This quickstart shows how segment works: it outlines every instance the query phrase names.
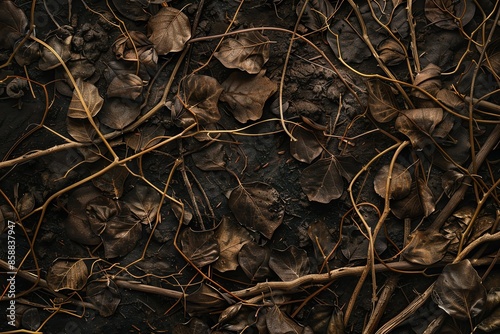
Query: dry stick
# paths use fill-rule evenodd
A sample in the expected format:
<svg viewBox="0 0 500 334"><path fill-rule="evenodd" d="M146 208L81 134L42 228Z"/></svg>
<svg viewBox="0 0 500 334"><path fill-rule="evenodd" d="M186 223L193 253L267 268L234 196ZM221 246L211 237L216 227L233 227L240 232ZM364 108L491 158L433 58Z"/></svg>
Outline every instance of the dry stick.
<svg viewBox="0 0 500 334"><path fill-rule="evenodd" d="M435 283L434 282L421 294L415 299L402 311L395 317L390 320L379 329L375 334L387 334L391 331L398 326L410 316L419 308L423 305L430 296L433 290ZM496 232L498 233L484 235L478 238L469 244L463 251L458 254L456 258L452 263L456 263L462 260L475 248L480 245L484 243L492 242L500 240L500 232ZM476 263L475 260L471 260L471 263Z"/></svg>
<svg viewBox="0 0 500 334"><path fill-rule="evenodd" d="M355 304L357 297L361 291L363 284L371 269L372 271L372 303L376 303L377 297L376 274L374 270L375 262L375 247L374 245L377 235L390 212L390 207L389 203L391 194L390 189L392 178L392 171L396 160L399 154L409 144L408 140L404 142L398 143L385 150L373 158L353 179L349 185L348 192L349 192L354 209L366 228L369 240L369 244L367 258L367 265L357 284L347 307L344 313L344 326L347 326L348 321ZM361 213L353 197L352 190L352 186L357 178L363 171L387 152L388 152L394 148L397 148L395 153L391 160L388 176L386 182L386 187L384 211L382 213L374 229L373 233L371 233L371 229Z"/></svg>

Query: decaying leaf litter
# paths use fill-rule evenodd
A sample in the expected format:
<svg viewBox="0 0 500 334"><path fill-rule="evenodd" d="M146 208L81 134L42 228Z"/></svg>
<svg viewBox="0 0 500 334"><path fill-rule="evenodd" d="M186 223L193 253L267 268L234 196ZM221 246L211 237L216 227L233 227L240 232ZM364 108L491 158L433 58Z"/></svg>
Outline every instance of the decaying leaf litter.
<svg viewBox="0 0 500 334"><path fill-rule="evenodd" d="M0 47L2 51L2 202L0 208L3 246L8 244L9 221L15 222L18 308L15 325L18 329L56 331L69 322L82 332L99 329L122 330L185 333L444 333L495 332L500 328L497 260L499 238L498 164L499 122L498 4L493 1L305 1L197 3L143 1L19 3L7 0L0 3ZM2 247L2 272L9 272L7 247ZM42 15L51 19L42 25Z"/></svg>

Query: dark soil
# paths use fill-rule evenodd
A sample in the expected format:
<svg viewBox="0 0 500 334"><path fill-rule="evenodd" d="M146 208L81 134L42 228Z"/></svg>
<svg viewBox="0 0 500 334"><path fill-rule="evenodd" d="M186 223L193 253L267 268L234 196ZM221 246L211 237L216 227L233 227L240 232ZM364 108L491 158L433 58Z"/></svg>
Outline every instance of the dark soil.
<svg viewBox="0 0 500 334"><path fill-rule="evenodd" d="M378 123L366 83L376 74L392 85L399 79L414 105L413 109L393 85L394 99L401 110L448 107L458 115L447 114L452 128L442 138L425 127L422 140L434 139L432 145L416 148L414 140L398 153L397 161L428 186L433 210L424 212L427 201L421 193L408 206L417 206L417 213L409 218L412 230L429 228L450 200L444 189L445 172L452 170L465 174L473 159L467 145L457 141L459 137L470 143L469 131L473 131L474 154L498 131L499 52L491 51L491 64L483 64L474 81L470 81L481 51L474 46L477 27L490 27L496 14L494 2L478 1L484 13L493 13L484 24L479 7L465 27L446 31L426 17L423 0L412 5L421 70L431 63L439 66L438 85L461 97L456 109L438 99L415 95L411 76L417 72L408 34L401 38L408 52L408 60L388 67L397 79L391 79L369 51L366 58L357 53L363 44L349 40L347 19L358 30L353 9L347 1L330 1L336 12L328 25L338 34L350 68L333 53L328 29L312 30L305 19L297 28L297 33L305 36L316 48L301 39L295 39L287 62L288 49L301 4L294 0L270 1L244 1L235 20L231 21L240 3L232 0L198 2L174 1L167 5L182 10L196 27L186 56L178 72L174 72L182 51L160 56L138 101L144 103L139 118L159 102L172 73L176 75L164 105L144 123L132 129L118 130L109 142L120 160L138 153L129 145L130 135L139 137L149 128L160 129L163 140L184 131L174 113L176 97L184 95L182 79L194 72L223 82L234 72L212 56L220 39L207 37L223 34L231 23L231 31L264 26L262 32L270 41L270 56L263 69L277 89L265 103L262 116L243 124L236 120L231 105L219 100L220 120L193 128L185 136L121 164L129 169L122 185L116 175L104 180L110 192L90 181L76 185L82 180L99 172L114 160L96 135L92 143L76 142L67 129L67 116L73 91L61 67L42 71L38 59L21 66L15 60L7 64L12 48L0 52L2 84L0 109L0 179L1 281L3 293L0 314L10 305L7 297L9 221L15 221L15 265L26 274L16 276L16 328L47 333L311 333L362 333L373 312L371 271L356 296L360 273L320 282L311 281L293 289L261 292L252 303L242 297L243 307L230 319L220 321L221 312L239 301L230 292L253 288L260 282L281 282L285 272L262 263L264 275L252 281L242 267L225 271L213 269L213 261L197 269L180 254L175 242L187 253L189 228L200 234L218 232L224 218L243 230L253 245L273 256L286 249L283 261L297 277L367 265L368 239L384 210L384 200L373 188L375 175L392 160L395 150L379 154L391 146L409 140L393 121ZM36 37L45 41L57 27L47 13L73 34L71 65L78 56L95 66L95 73L86 79L95 85L107 104L109 63L117 59L112 47L123 29L148 33L146 21L132 20L102 1L88 1L91 11L78 0L70 8L65 0L37 1L34 11ZM81 204L81 215L89 214L89 203L96 197L123 204L140 187L148 188L163 201L156 220L140 224L138 240L116 248L128 250L112 258L96 233L97 243L76 242L74 235L75 199ZM403 219L390 212L374 243L376 256L373 263L409 263L403 272L393 272L382 266L377 267L377 293L393 275L400 275L377 329L396 316L435 281L445 265L453 261L458 251L444 248L441 258L428 266L419 263L420 258L400 258L405 238ZM476 182L452 208L477 207L490 233L498 232L499 149L497 141L474 176ZM249 215L242 200L232 206L231 190L253 188L256 184L277 191L280 197L269 206L269 192L261 190L267 217L278 224L270 239L260 228L246 226L241 216ZM397 333L422 333L432 320L442 316L445 325L433 333L470 333L470 322L448 316L430 298L392 332ZM279 85L285 63L287 68L283 86L284 117L291 123L299 124L323 146L319 155L307 163L297 158L279 119ZM322 159L330 159L340 171L324 177L336 177L334 184L340 195L323 202L311 199L303 184L307 168ZM89 271L82 288L54 290L49 272L57 261L82 259ZM493 260L500 242L498 237L480 247L473 262L486 290L500 287L500 270ZM344 328L326 330L332 316L342 315L355 295L357 300ZM186 294L187 298L170 298L153 291L148 292L119 282L137 283ZM22 88L23 96L13 98L7 91L7 84L15 78L29 78L30 85ZM473 96L489 104L477 107L473 122L467 121L471 82L475 82ZM179 224L178 207L169 197L181 200L192 219ZM223 168L205 167L217 157L216 144L222 151ZM216 237L210 237L196 249L203 260L210 255L206 247ZM14 1L29 20L32 2ZM442 148L459 163L444 163L438 147ZM465 230L441 231L443 238L459 237ZM1 316L0 331L5 334L14 330ZM149 4L147 15L159 13L163 5ZM103 135L114 132L97 115ZM474 327L492 311L484 311L472 321ZM11 208L21 211L23 204L29 208L16 218ZM214 289L200 294L201 282ZM92 196L84 202L74 191L84 188L81 197ZM370 29L371 40L384 40ZM132 218L116 215L120 223ZM195 131L212 130L211 136ZM160 197L169 179L165 198ZM310 0L320 9L323 2ZM386 2L389 9L399 1ZM455 223L460 218L444 218ZM454 183L458 189L463 178Z"/></svg>

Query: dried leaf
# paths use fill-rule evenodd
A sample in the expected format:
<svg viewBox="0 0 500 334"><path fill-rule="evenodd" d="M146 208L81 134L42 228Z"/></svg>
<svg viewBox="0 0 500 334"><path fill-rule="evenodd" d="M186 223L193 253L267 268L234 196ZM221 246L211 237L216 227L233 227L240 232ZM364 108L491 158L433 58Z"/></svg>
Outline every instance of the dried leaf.
<svg viewBox="0 0 500 334"><path fill-rule="evenodd" d="M254 183L241 184L231 192L228 202L229 207L239 222L250 230L259 232L268 239L271 239L274 232L278 226L282 223L285 211L284 206L281 202L278 191L269 185L261 182L252 182Z"/></svg>
<svg viewBox="0 0 500 334"><path fill-rule="evenodd" d="M341 249L342 253L349 261L364 260L367 258L369 246L369 241L356 225L352 224L343 227L342 232L342 238ZM387 248L387 244L385 236L381 233L379 233L375 241L375 251L379 254L383 253ZM373 229L376 223L377 222L372 223L373 219L368 219L371 217L365 217L365 220L367 220Z"/></svg>
<svg viewBox="0 0 500 334"><path fill-rule="evenodd" d="M86 295L89 300L96 308L99 312L99 315L103 317L108 317L114 314L117 308L120 303L121 299L119 290L113 280L109 280L105 282L93 281L88 284L86 288Z"/></svg>
<svg viewBox="0 0 500 334"><path fill-rule="evenodd" d="M442 186L445 193L449 198L453 195L456 190L461 186L462 182L464 179L465 175L457 171L453 170L448 170L450 171L445 172L442 177Z"/></svg>
<svg viewBox="0 0 500 334"><path fill-rule="evenodd" d="M155 125L147 125L136 129L136 132L132 133L126 137L125 141L127 146L134 150L136 152L138 152L148 148L158 143L162 139L158 137L161 137L165 135L165 130L163 126Z"/></svg>
<svg viewBox="0 0 500 334"><path fill-rule="evenodd" d="M92 230L88 221L86 211L85 209L89 201L97 197L101 194L97 189L92 186L84 186L75 190L69 197L67 206L68 216L64 225L65 227L66 233L71 240L81 243L81 244L94 246L99 244L101 240Z"/></svg>
<svg viewBox="0 0 500 334"><path fill-rule="evenodd" d="M409 195L399 200L391 201L391 210L394 215L400 219L410 218L414 218L422 216L427 217L435 210L435 200L432 192L423 179L418 179L412 183Z"/></svg>
<svg viewBox="0 0 500 334"><path fill-rule="evenodd" d="M224 145L219 142L215 142L209 146L201 151L193 153L192 155L195 165L200 169L204 171L208 171L225 170L226 163L225 159L226 153L225 155Z"/></svg>
<svg viewBox="0 0 500 334"><path fill-rule="evenodd" d="M142 185L136 185L133 190L129 192L123 197L123 201L127 204L133 214L139 219L142 224L149 225L151 226L154 221L157 215L157 211L160 204L161 198L160 194L155 190L151 187Z"/></svg>
<svg viewBox="0 0 500 334"><path fill-rule="evenodd" d="M372 116L377 122L384 123L389 122L397 116L399 112L394 94L390 86L382 81L377 79L366 82L366 85L368 93L368 104L369 110Z"/></svg>
<svg viewBox="0 0 500 334"><path fill-rule="evenodd" d="M85 263L82 259L76 260L68 260L56 259L47 272L47 283L50 288L56 292L64 289L75 290L77 291L82 289L86 284L89 274L88 269Z"/></svg>
<svg viewBox="0 0 500 334"><path fill-rule="evenodd" d="M149 6L149 1L145 0L112 0L113 4L116 8L120 14L133 21L147 21L151 15L144 9Z"/></svg>
<svg viewBox="0 0 500 334"><path fill-rule="evenodd" d="M139 221L133 218L130 211L126 205L103 196L99 196L88 203L86 208L88 217L92 231L101 237L103 243L106 258L113 258L126 255L135 248L135 244L140 238L142 234L142 226Z"/></svg>
<svg viewBox="0 0 500 334"><path fill-rule="evenodd" d="M78 88L87 107L91 117L94 117L99 112L103 105L104 100L99 94L98 90L96 86L88 82L84 81L80 79L77 79L76 82ZM78 95L75 88L73 96L69 106L68 113L68 117L74 118L83 119L88 117L87 113L84 108L83 104Z"/></svg>
<svg viewBox="0 0 500 334"><path fill-rule="evenodd" d="M290 153L293 157L299 161L307 163L311 163L315 159L323 152L326 142L326 137L322 131L315 130L304 124L294 124L290 131L297 140L295 141L290 141Z"/></svg>
<svg viewBox="0 0 500 334"><path fill-rule="evenodd" d="M410 173L407 168L397 163L395 163L392 170L392 176L390 188L389 193L389 197L396 200L401 199L405 197L410 193L412 182L412 178ZM377 173L374 180L374 188L376 193L383 198L386 198L386 184L390 169L390 165L384 165Z"/></svg>
<svg viewBox="0 0 500 334"><path fill-rule="evenodd" d="M422 231L418 230L409 235L407 247L404 249L402 254L405 259L410 262L423 265L431 265L440 261L445 256L450 240L437 231L430 229L431 230Z"/></svg>
<svg viewBox="0 0 500 334"><path fill-rule="evenodd" d="M83 119L73 118L67 117L67 130L71 137L73 137L76 141L84 143L92 142L95 138L97 134L96 130L89 121L88 119Z"/></svg>
<svg viewBox="0 0 500 334"><path fill-rule="evenodd" d="M419 109L403 110L397 118L395 124L396 129L407 136L412 143L413 147L419 149L423 149L427 146L433 144L430 138L436 127L443 119L443 112L441 108L421 108Z"/></svg>
<svg viewBox="0 0 500 334"><path fill-rule="evenodd" d="M399 43L393 39L387 39L378 46L379 56L382 61L388 66L394 66L399 64L406 60L406 56L405 51Z"/></svg>
<svg viewBox="0 0 500 334"><path fill-rule="evenodd" d="M335 11L333 7L329 1L325 0L310 0L307 4L301 18L301 22L307 27L312 30L318 30L328 25L327 21L332 17ZM302 9L304 1L302 0L296 5L296 14L299 15Z"/></svg>
<svg viewBox="0 0 500 334"><path fill-rule="evenodd" d="M144 84L141 78L134 74L129 73L118 75L111 81L107 89L107 97L115 97L133 100L135 100L140 96L141 96Z"/></svg>
<svg viewBox="0 0 500 334"><path fill-rule="evenodd" d="M260 246L254 242L245 243L238 254L238 260L239 264L249 279L253 281L257 281L262 280L268 277L270 273L269 262L271 252L270 252L269 248Z"/></svg>
<svg viewBox="0 0 500 334"><path fill-rule="evenodd" d="M270 96L276 92L277 88L277 84L265 76L265 71L263 70L256 75L252 75L242 72L233 72L222 84L224 91L220 97L221 101L225 102L229 105L234 116L239 122L244 123L250 120L257 120L261 118L263 112L264 104Z"/></svg>
<svg viewBox="0 0 500 334"><path fill-rule="evenodd" d="M413 84L422 90L426 91L428 93L433 96L436 96L439 91L441 90L442 84L440 77L441 75L441 68L434 64L430 63L415 76L415 80ZM412 95L418 98L425 100L429 99L428 96L417 89L412 89Z"/></svg>
<svg viewBox="0 0 500 334"><path fill-rule="evenodd" d="M205 314L209 311L210 312L214 312L218 310L224 310L228 305L228 299L224 297L214 288L204 283L202 283L199 289L192 293L191 293L185 298L186 302L186 312L192 316L200 314Z"/></svg>
<svg viewBox="0 0 500 334"><path fill-rule="evenodd" d="M172 115L173 119L182 127L186 127L194 123L201 125L205 125L217 122L221 116L217 104L221 93L223 89L216 79L208 76L194 74L189 76L182 81L181 86L181 92L177 97L173 106Z"/></svg>
<svg viewBox="0 0 500 334"><path fill-rule="evenodd" d="M220 255L216 262L212 266L220 272L235 270L238 266L238 255L242 247L251 240L250 235L247 230L240 225L231 221L228 217L224 217L215 232L215 239L217 240L220 250Z"/></svg>
<svg viewBox="0 0 500 334"><path fill-rule="evenodd" d="M436 281L432 294L433 300L438 306L455 319L468 320L477 316L483 311L483 307L486 301L486 290L482 284L481 279L477 272L473 267L468 259L456 263L446 265L442 272Z"/></svg>
<svg viewBox="0 0 500 334"><path fill-rule="evenodd" d="M28 24L28 20L26 16L22 10L16 6L14 2L10 0L5 0L0 2L0 49L11 49L16 41L21 38L25 34Z"/></svg>
<svg viewBox="0 0 500 334"><path fill-rule="evenodd" d="M66 31L61 32L56 32L56 34L50 35L45 41L48 45L52 47L62 60L64 62L68 61L71 57L71 47L72 35ZM47 48L43 47L41 50L40 57L41 57L38 63L38 66L41 70L46 71L53 69L61 65L60 60Z"/></svg>
<svg viewBox="0 0 500 334"><path fill-rule="evenodd" d="M266 324L268 333L273 334L313 334L312 330L308 327L303 327L301 326L283 312L280 309L277 305L268 308L268 311L266 315Z"/></svg>
<svg viewBox="0 0 500 334"><path fill-rule="evenodd" d="M140 114L141 111L139 102L128 99L120 98L111 98L107 100L98 116L102 124L116 130L121 130L135 121Z"/></svg>
<svg viewBox="0 0 500 334"><path fill-rule="evenodd" d="M476 6L474 2L470 0L459 0L455 1L451 0L425 0L425 15L428 20L440 28L450 30L461 28L471 21L474 15Z"/></svg>
<svg viewBox="0 0 500 334"><path fill-rule="evenodd" d="M290 245L288 248L282 251L278 250L272 250L268 266L284 281L291 281L308 274L310 270L309 260L306 251Z"/></svg>
<svg viewBox="0 0 500 334"><path fill-rule="evenodd" d="M92 183L99 189L105 193L111 196L115 199L117 199L121 197L123 193L124 184L129 174L127 168L120 166L116 166L102 175L92 179Z"/></svg>
<svg viewBox="0 0 500 334"><path fill-rule="evenodd" d="M307 232L313 246L316 258L319 263L333 258L335 254L332 252L336 245L336 243L332 235L328 229L324 220L318 220L311 223L308 228ZM325 256L330 255L329 259L325 259Z"/></svg>
<svg viewBox="0 0 500 334"><path fill-rule="evenodd" d="M224 39L218 51L213 54L226 68L236 68L247 72L250 74L256 74L260 72L263 66L269 60L269 39L257 31L238 33L235 38L230 38Z"/></svg>
<svg viewBox="0 0 500 334"><path fill-rule="evenodd" d="M185 44L191 37L191 29L188 17L179 10L172 7L162 7L157 14L150 18L148 22L148 33L149 39L155 46L156 51L158 55L165 55L171 52L177 52L182 50Z"/></svg>
<svg viewBox="0 0 500 334"><path fill-rule="evenodd" d="M477 329L490 333L491 332L498 331L500 328L500 307L497 307L490 315L483 320L477 325Z"/></svg>
<svg viewBox="0 0 500 334"><path fill-rule="evenodd" d="M24 96L24 92L28 87L28 81L22 78L13 78L7 85L6 90L6 94L11 98L20 98Z"/></svg>
<svg viewBox="0 0 500 334"><path fill-rule="evenodd" d="M339 161L334 156L318 160L303 170L300 177L300 185L310 201L314 201L322 203L328 203L332 200L339 198L342 194L344 190L344 183L340 169L341 168Z"/></svg>
<svg viewBox="0 0 500 334"><path fill-rule="evenodd" d="M183 253L189 258L196 267L201 268L214 262L220 257L220 248L213 231L195 231L189 228L183 230L180 237L181 245Z"/></svg>

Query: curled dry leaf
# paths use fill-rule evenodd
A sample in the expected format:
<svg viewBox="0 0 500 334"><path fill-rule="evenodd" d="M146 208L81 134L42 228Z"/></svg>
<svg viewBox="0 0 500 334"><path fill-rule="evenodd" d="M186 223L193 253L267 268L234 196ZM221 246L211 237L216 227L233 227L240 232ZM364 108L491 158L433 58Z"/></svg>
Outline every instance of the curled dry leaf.
<svg viewBox="0 0 500 334"><path fill-rule="evenodd" d="M122 197L124 185L129 173L126 167L122 166L116 166L102 175L92 179L92 183L100 190L109 195L115 199Z"/></svg>
<svg viewBox="0 0 500 334"><path fill-rule="evenodd" d="M157 14L150 18L148 22L148 33L149 39L155 46L156 51L158 55L165 55L171 52L177 52L182 50L185 44L191 37L191 29L188 17L179 10L172 7L162 7Z"/></svg>
<svg viewBox="0 0 500 334"><path fill-rule="evenodd" d="M258 74L261 70L263 66L269 59L269 39L257 31L251 31L238 34L233 38L224 39L218 51L213 54L226 68L236 68L247 72L250 74Z"/></svg>
<svg viewBox="0 0 500 334"><path fill-rule="evenodd" d="M13 1L9 0L5 0L0 2L0 49L10 49L14 46L15 42L19 39L24 35L28 25L28 20L23 10L17 7L17 6Z"/></svg>
<svg viewBox="0 0 500 334"><path fill-rule="evenodd" d="M204 283L202 283L199 289L190 294L185 298L186 302L186 311L189 315L193 316L199 314L206 314L207 310L215 311L219 310L221 311L227 308L229 299L225 296L223 296L214 288Z"/></svg>
<svg viewBox="0 0 500 334"><path fill-rule="evenodd" d="M89 112L91 117L95 117L102 107L105 100L99 95L99 92L96 86L88 82L79 79L75 81L80 92L83 100ZM81 119L88 118L88 116L81 99L75 88L74 93L68 109L68 117Z"/></svg>
<svg viewBox="0 0 500 334"><path fill-rule="evenodd" d="M293 124L290 131L297 140L295 141L290 141L290 152L293 157L299 161L307 163L311 163L315 159L323 152L326 142L326 137L323 132L308 126L305 124L302 123L298 124Z"/></svg>
<svg viewBox="0 0 500 334"><path fill-rule="evenodd" d="M490 333L494 333L494 332L499 330L500 328L500 307L497 307L487 318L483 320L478 324L477 329Z"/></svg>
<svg viewBox="0 0 500 334"><path fill-rule="evenodd" d="M62 60L64 62L68 61L71 57L71 46L72 36L71 32L65 29L60 29L48 37L45 42L52 47ZM38 63L38 66L41 70L46 71L53 69L61 65L60 61L50 50L42 46L40 56L41 57Z"/></svg>
<svg viewBox="0 0 500 334"><path fill-rule="evenodd" d="M144 84L141 78L134 74L129 73L125 74L117 75L110 83L107 89L107 97L114 97L135 100L140 96L141 96Z"/></svg>
<svg viewBox="0 0 500 334"><path fill-rule="evenodd" d="M260 246L254 242L248 242L243 245L238 255L238 262L242 269L249 279L253 281L257 281L262 280L268 277L270 273L269 262L271 252L269 248Z"/></svg>
<svg viewBox="0 0 500 334"><path fill-rule="evenodd" d="M281 202L278 191L269 185L261 182L252 182L254 183L241 184L231 192L228 202L229 207L239 222L250 230L259 232L268 239L271 239L273 234L276 229L283 221L285 211L284 206Z"/></svg>
<svg viewBox="0 0 500 334"><path fill-rule="evenodd" d="M307 252L292 245L283 251L277 250L272 250L269 262L269 267L284 281L291 281L308 274L310 270L310 265Z"/></svg>
<svg viewBox="0 0 500 334"><path fill-rule="evenodd" d="M89 121L88 119L82 119L67 117L67 130L70 136L74 139L79 142L86 143L92 142L95 138L97 134L96 130ZM96 124L98 124L95 119Z"/></svg>
<svg viewBox="0 0 500 334"><path fill-rule="evenodd" d="M82 259L76 260L69 260L57 259L50 267L47 274L47 283L50 288L56 292L65 289L79 291L85 286L89 274L88 269L85 263Z"/></svg>
<svg viewBox="0 0 500 334"><path fill-rule="evenodd" d="M99 235L104 245L105 258L113 258L126 255L135 248L136 242L140 239L142 232L142 226L139 221L133 218L130 211L126 205L103 196L99 196L88 203L86 208L87 212L87 216L92 230L95 234Z"/></svg>
<svg viewBox="0 0 500 334"><path fill-rule="evenodd" d="M409 194L405 197L401 199L392 201L391 204L391 210L394 215L400 219L422 217L420 216L428 217L435 209L435 200L432 192L424 180L419 178L411 184L411 188Z"/></svg>
<svg viewBox="0 0 500 334"><path fill-rule="evenodd" d="M378 47L379 55L380 59L388 66L394 66L399 64L406 60L406 56L405 51L399 43L393 39L387 39L381 43Z"/></svg>
<svg viewBox="0 0 500 334"><path fill-rule="evenodd" d="M401 199L405 197L410 193L412 182L412 178L410 173L407 168L397 163L395 163L392 170L392 176L390 188L389 193L389 197L396 200ZM377 173L374 180L374 188L376 193L383 198L386 198L386 185L390 170L390 165L384 165Z"/></svg>
<svg viewBox="0 0 500 334"><path fill-rule="evenodd" d="M425 0L425 15L427 19L438 27L443 29L450 30L461 28L471 21L474 15L476 6L472 0Z"/></svg>
<svg viewBox="0 0 500 334"><path fill-rule="evenodd" d="M154 221L157 215L157 211L160 204L161 199L161 195L153 188L148 186L140 185L136 185L133 190L129 192L123 197L123 201L127 204L133 215L134 215L139 219L141 223L147 225L151 225Z"/></svg>
<svg viewBox="0 0 500 334"><path fill-rule="evenodd" d="M214 262L219 258L220 252L220 248L213 231L195 231L190 228L186 228L181 234L180 239L183 253L190 259L194 266L201 268Z"/></svg>
<svg viewBox="0 0 500 334"><path fill-rule="evenodd" d="M224 217L215 232L215 239L217 240L220 250L220 255L216 262L212 266L220 272L235 270L238 266L238 254L243 246L251 240L249 232L243 227L237 223L231 221L228 217Z"/></svg>
<svg viewBox="0 0 500 334"><path fill-rule="evenodd" d="M194 123L201 125L205 125L217 122L221 116L217 104L223 89L216 79L208 76L194 74L189 76L182 81L181 86L181 92L177 97L173 106L172 115L173 119L182 127L186 127Z"/></svg>
<svg viewBox="0 0 500 334"><path fill-rule="evenodd" d="M101 112L99 114L99 118L101 123L111 128L116 130L120 130L131 124L139 116L141 111L139 102L133 100L122 98L109 98L105 102Z"/></svg>
<svg viewBox="0 0 500 334"><path fill-rule="evenodd" d="M264 104L270 96L276 92L277 88L277 84L265 76L265 71L263 70L256 75L252 75L242 72L233 72L222 84L224 90L220 97L221 101L225 102L230 106L230 110L234 116L239 122L244 123L250 120L257 120L261 118L263 112Z"/></svg>
<svg viewBox="0 0 500 334"><path fill-rule="evenodd" d="M321 203L328 203L333 200L339 198L342 194L344 190L344 182L342 177L345 172L337 159L334 156L318 160L303 170L300 177L300 184L302 189L310 201L315 201Z"/></svg>
<svg viewBox="0 0 500 334"><path fill-rule="evenodd" d="M397 116L399 112L399 108L397 106L396 99L392 90L391 86L378 79L366 81L366 85L368 93L368 105L370 113L374 119L378 122L383 123L389 122Z"/></svg>
<svg viewBox="0 0 500 334"><path fill-rule="evenodd" d="M469 320L480 314L483 310L484 305L486 301L486 290L482 284L481 278L473 267L468 259L456 263L446 265L442 272L436 281L432 294L432 298L438 306L455 319L465 320Z"/></svg>
<svg viewBox="0 0 500 334"><path fill-rule="evenodd" d="M86 288L86 296L89 300L98 310L100 315L104 317L108 317L114 314L121 300L120 292L117 286L113 280L108 280L104 282L98 281L93 281L88 284Z"/></svg>
<svg viewBox="0 0 500 334"><path fill-rule="evenodd" d="M441 68L434 64L430 63L416 75L415 80L413 84L420 89L413 88L412 95L418 98L426 100L430 98L426 94L422 93L419 89L423 90L435 97L443 85L440 78L441 74Z"/></svg>
<svg viewBox="0 0 500 334"><path fill-rule="evenodd" d="M312 0L307 3L304 11L301 18L301 22L307 27L312 30L318 30L328 25L328 21L333 15L335 11L333 7L329 1L325 0ZM296 14L299 15L302 9L304 2L305 1L301 0L296 6Z"/></svg>
<svg viewBox="0 0 500 334"><path fill-rule="evenodd" d="M64 226L65 226L66 233L70 239L79 243L86 245L94 246L99 244L101 240L92 230L89 223L85 209L88 202L97 197L101 194L94 186L83 186L72 192L68 199L67 207L68 215Z"/></svg>
<svg viewBox="0 0 500 334"><path fill-rule="evenodd" d="M14 78L14 79L10 81L7 85L6 90L6 94L11 98L20 98L24 96L24 92L28 87L28 81L22 78Z"/></svg>
<svg viewBox="0 0 500 334"><path fill-rule="evenodd" d="M145 9L149 4L149 0L112 0L113 4L116 8L120 14L133 21L147 21L151 16Z"/></svg>
<svg viewBox="0 0 500 334"><path fill-rule="evenodd" d="M410 234L408 238L408 246L403 250L402 254L405 259L410 262L423 265L431 265L438 262L443 259L450 243L450 239L446 238L443 234L433 229L429 229L424 231L418 230Z"/></svg>
<svg viewBox="0 0 500 334"><path fill-rule="evenodd" d="M414 148L423 149L427 146L434 144L430 138L438 125L443 119L443 112L441 108L421 108L419 109L413 109L401 111L395 122L395 126L398 131L406 135L410 140Z"/></svg>

